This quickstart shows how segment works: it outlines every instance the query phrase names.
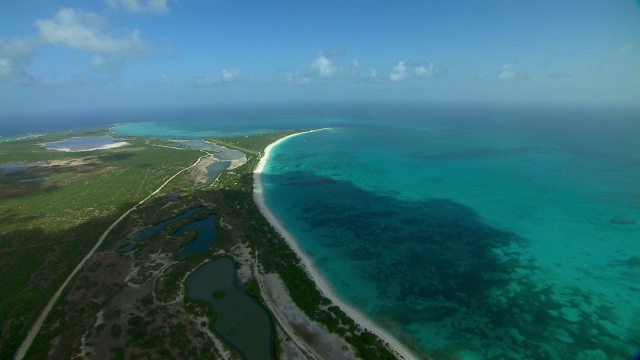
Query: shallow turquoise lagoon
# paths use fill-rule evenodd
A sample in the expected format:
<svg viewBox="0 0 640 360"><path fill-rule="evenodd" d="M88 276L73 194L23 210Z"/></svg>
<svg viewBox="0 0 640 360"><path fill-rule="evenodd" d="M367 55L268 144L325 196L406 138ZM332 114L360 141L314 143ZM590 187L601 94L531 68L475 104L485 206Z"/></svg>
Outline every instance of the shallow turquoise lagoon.
<svg viewBox="0 0 640 360"><path fill-rule="evenodd" d="M234 131L262 129L329 127L333 128L292 138L275 148L263 178L267 204L287 227L339 295L420 354L434 358L535 359L577 358L584 359L627 359L640 348L640 226L640 131L636 116L614 111L568 111L526 110L475 111L471 109L396 109L380 111L363 108L338 115L297 118L283 117L243 125ZM183 131L197 138L208 124L204 121ZM157 135L163 131L151 126L153 134L140 131L141 135ZM169 127L181 129L177 122Z"/></svg>
<svg viewBox="0 0 640 360"><path fill-rule="evenodd" d="M579 128L580 122L529 124L509 123L505 125L489 121L484 124L415 124L403 127L337 128L292 138L275 149L264 176L267 204L299 241L302 248L331 283L336 293L424 356L495 359L588 358L630 358L640 347L640 210L637 124L625 123L589 123L587 128Z"/></svg>

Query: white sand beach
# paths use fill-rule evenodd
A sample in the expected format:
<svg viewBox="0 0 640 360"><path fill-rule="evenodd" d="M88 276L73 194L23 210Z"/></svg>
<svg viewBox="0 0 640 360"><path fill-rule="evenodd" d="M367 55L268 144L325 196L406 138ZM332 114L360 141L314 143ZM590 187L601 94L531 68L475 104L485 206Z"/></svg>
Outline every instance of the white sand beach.
<svg viewBox="0 0 640 360"><path fill-rule="evenodd" d="M260 210L273 227L282 235L292 249L302 261L307 271L322 293L363 328L375 334L388 344L389 349L400 359L416 359L413 354L390 334L376 325L362 314L338 298L326 280L317 270L313 265L312 260L305 255L301 250L295 238L274 215L266 205L261 179L261 175L264 170L270 155L271 150L280 143L292 137L316 131L326 130L330 128L324 128L293 134L282 138L266 147L265 152L254 171L254 199Z"/></svg>

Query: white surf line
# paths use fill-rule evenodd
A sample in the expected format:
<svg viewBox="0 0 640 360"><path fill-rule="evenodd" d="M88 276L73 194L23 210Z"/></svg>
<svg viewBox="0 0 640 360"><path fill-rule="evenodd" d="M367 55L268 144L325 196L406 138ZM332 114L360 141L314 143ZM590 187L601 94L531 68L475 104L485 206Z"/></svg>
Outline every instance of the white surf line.
<svg viewBox="0 0 640 360"><path fill-rule="evenodd" d="M30 330L14 356L13 360L21 360L25 356L27 351L41 328L44 321L68 284L70 283L73 278L101 245L113 228L130 213L150 198L155 195L172 180L183 172L192 168L198 164L202 159L210 155L208 153L199 158L195 163L179 171L166 181L156 190L127 211L114 222L102 235L94 246L76 267L70 275L66 279L51 299L38 318Z"/></svg>

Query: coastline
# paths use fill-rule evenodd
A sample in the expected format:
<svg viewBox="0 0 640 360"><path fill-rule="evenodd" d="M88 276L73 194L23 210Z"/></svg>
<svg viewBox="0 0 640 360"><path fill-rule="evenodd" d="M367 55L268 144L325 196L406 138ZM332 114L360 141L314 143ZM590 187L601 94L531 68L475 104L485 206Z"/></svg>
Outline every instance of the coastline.
<svg viewBox="0 0 640 360"><path fill-rule="evenodd" d="M377 335L399 359L415 359L415 356L394 337L389 333L378 326L357 310L344 302L335 294L326 280L313 265L313 261L302 252L296 239L275 216L267 206L263 191L263 186L261 180L261 175L267 163L272 149L279 144L292 137L317 131L326 130L331 128L322 128L293 134L282 138L270 144L265 148L264 153L255 169L253 174L254 184L253 195L256 203L261 212L272 226L280 233L291 248L301 260L307 272L321 292L350 317L362 328L367 330Z"/></svg>

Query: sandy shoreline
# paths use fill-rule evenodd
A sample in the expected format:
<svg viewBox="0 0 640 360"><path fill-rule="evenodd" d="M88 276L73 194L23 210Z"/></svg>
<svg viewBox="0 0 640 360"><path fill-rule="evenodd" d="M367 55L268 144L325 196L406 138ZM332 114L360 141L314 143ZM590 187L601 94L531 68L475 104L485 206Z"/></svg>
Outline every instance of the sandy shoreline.
<svg viewBox="0 0 640 360"><path fill-rule="evenodd" d="M267 206L263 192L263 186L261 180L261 175L267 163L271 150L276 146L287 139L295 136L312 132L324 130L329 128L324 128L290 135L282 138L267 146L253 174L254 180L254 199L260 210L273 227L282 235L292 249L302 261L307 271L323 294L363 328L368 330L374 333L388 344L389 348L401 359L415 359L414 355L397 341L393 336L376 325L362 314L338 298L324 278L313 265L313 262L301 251L295 238L273 214Z"/></svg>

